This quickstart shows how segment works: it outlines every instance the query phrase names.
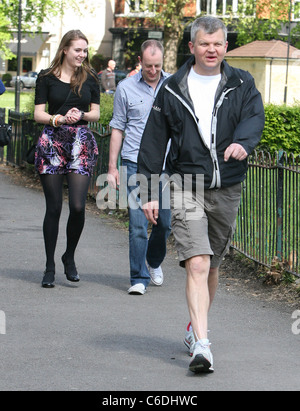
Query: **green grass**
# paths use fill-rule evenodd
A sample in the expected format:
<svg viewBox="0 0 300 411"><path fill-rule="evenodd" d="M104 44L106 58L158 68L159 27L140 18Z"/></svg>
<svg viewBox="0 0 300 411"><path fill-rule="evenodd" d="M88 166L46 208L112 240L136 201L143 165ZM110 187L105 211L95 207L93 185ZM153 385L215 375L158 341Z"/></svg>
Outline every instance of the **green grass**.
<svg viewBox="0 0 300 411"><path fill-rule="evenodd" d="M8 109L14 110L15 108L15 92L11 90L6 90L5 93L0 96L0 107L2 108L6 108L6 114L8 114ZM20 93L20 112L23 112L30 111L29 107L31 107L34 96L34 90L30 91Z"/></svg>

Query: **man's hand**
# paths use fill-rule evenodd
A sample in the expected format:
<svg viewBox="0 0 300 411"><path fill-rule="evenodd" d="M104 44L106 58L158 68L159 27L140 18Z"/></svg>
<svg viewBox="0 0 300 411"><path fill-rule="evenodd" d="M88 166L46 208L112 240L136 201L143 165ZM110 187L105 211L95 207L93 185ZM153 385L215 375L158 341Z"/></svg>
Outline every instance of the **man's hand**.
<svg viewBox="0 0 300 411"><path fill-rule="evenodd" d="M225 150L224 157L224 161L226 162L228 161L230 157L239 161L241 161L247 158L248 155L246 151L240 144L234 143L233 143Z"/></svg>
<svg viewBox="0 0 300 411"><path fill-rule="evenodd" d="M155 225L157 225L157 221L159 213L159 202L157 201L153 201L145 204L142 207L147 220Z"/></svg>
<svg viewBox="0 0 300 411"><path fill-rule="evenodd" d="M109 171L107 175L107 181L110 187L117 190L119 185L120 185L120 180L119 173L118 169L113 169L115 170L109 170Z"/></svg>

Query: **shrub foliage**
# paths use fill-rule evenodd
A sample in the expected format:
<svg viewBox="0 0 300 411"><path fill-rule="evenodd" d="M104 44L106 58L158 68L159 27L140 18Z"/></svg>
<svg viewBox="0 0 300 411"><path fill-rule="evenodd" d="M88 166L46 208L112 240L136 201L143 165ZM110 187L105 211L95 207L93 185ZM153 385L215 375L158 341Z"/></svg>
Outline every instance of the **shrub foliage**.
<svg viewBox="0 0 300 411"><path fill-rule="evenodd" d="M293 106L269 104L265 105L265 118L266 116L265 126L260 144L258 145L257 150L262 150L270 152L272 154L281 150L296 155L300 155L300 104L298 103ZM105 127L108 126L113 114L113 103L114 99L113 95L107 95L101 92L100 101L100 124ZM31 100L25 109L30 113L33 118L34 104L34 93Z"/></svg>
<svg viewBox="0 0 300 411"><path fill-rule="evenodd" d="M300 105L289 106L283 105L278 106L278 105L269 104L265 106L265 115L266 119L265 126L260 144L259 143L258 149L265 150L273 153L281 149L289 153L296 155L300 155Z"/></svg>

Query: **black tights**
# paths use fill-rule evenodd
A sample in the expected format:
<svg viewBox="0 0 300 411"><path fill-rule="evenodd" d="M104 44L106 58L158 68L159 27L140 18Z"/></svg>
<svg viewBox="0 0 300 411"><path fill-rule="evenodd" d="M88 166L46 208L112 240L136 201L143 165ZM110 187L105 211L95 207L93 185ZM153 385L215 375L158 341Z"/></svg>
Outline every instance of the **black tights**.
<svg viewBox="0 0 300 411"><path fill-rule="evenodd" d="M43 231L45 244L46 258L46 270L55 270L55 263L54 256L56 247L59 228L59 222L62 208L63 196L63 187L64 175L40 175L46 201L46 212L43 225ZM70 262L74 262L74 254L84 226L85 218L85 205L90 179L90 177L72 173L66 174L69 192L69 208L70 212L66 230L67 236L66 261Z"/></svg>

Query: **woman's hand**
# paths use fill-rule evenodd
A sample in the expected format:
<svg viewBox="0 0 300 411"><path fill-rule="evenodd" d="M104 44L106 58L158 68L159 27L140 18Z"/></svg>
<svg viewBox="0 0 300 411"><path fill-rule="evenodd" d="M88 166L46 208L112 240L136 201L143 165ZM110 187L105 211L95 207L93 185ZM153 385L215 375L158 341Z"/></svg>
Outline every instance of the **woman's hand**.
<svg viewBox="0 0 300 411"><path fill-rule="evenodd" d="M77 123L80 119L81 121L82 116L82 112L79 109L75 108L71 108L67 113L64 118L65 118L65 124L72 124Z"/></svg>

